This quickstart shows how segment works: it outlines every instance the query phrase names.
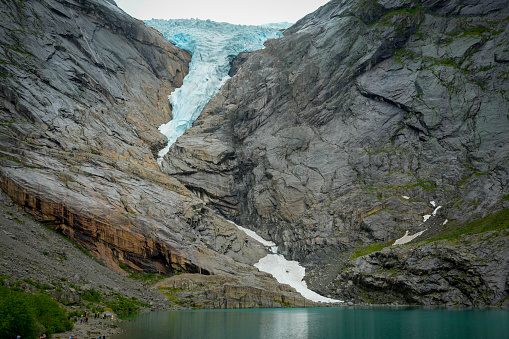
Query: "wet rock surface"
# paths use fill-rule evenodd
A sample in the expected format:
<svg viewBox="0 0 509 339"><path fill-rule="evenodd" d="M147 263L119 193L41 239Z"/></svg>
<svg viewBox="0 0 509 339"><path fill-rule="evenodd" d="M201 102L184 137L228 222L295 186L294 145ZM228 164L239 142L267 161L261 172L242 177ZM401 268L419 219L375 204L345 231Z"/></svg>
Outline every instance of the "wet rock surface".
<svg viewBox="0 0 509 339"><path fill-rule="evenodd" d="M251 225L264 236L276 242L284 255L305 261L321 250L343 251L354 246L375 242L386 242L402 237L407 229L412 234L429 228L431 221L423 223L422 216L432 212L431 200L444 207L437 223L447 221L459 224L476 215L483 216L500 209L500 201L507 193L507 152L508 136L507 63L501 61L507 45L507 2L407 1L332 1L287 30L284 38L267 42L265 49L242 56L236 74L209 103L191 129L172 146L163 169L205 199L217 210L244 225Z"/></svg>

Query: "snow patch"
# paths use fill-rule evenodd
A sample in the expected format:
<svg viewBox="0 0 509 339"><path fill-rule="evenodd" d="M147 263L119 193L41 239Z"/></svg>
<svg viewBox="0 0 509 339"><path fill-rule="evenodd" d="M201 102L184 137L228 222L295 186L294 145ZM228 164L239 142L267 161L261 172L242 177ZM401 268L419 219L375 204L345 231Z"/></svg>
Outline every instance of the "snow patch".
<svg viewBox="0 0 509 339"><path fill-rule="evenodd" d="M259 270L270 274L281 284L287 284L291 286L306 299L316 302L331 303L341 303L342 301L324 297L313 291L308 289L305 281L303 280L305 275L305 268L300 265L298 261L289 261L284 258L285 257L277 253L277 247L275 243L264 239L253 231L238 225L231 221L228 221L244 232L250 237L258 241L270 249L273 254L269 254L253 265L259 269Z"/></svg>
<svg viewBox="0 0 509 339"><path fill-rule="evenodd" d="M396 245L405 244L411 241L421 235L426 231L426 229L422 231L414 234L415 235L408 235L408 231L406 231L405 235L394 242L393 246Z"/></svg>
<svg viewBox="0 0 509 339"><path fill-rule="evenodd" d="M442 225L446 225L447 221L448 222L447 218L443 223Z"/></svg>
<svg viewBox="0 0 509 339"><path fill-rule="evenodd" d="M438 206L438 208L437 206L433 212L432 211L432 216L436 216L437 211L443 206Z"/></svg>
<svg viewBox="0 0 509 339"><path fill-rule="evenodd" d="M256 240L264 245L264 246L269 247L275 247L276 245L274 242L266 240L253 231L238 225L233 222L228 220L228 222L232 223L234 225L245 233L250 237Z"/></svg>
<svg viewBox="0 0 509 339"><path fill-rule="evenodd" d="M432 216L430 215L424 215L423 218L424 219L423 222L425 222Z"/></svg>
<svg viewBox="0 0 509 339"><path fill-rule="evenodd" d="M403 198L408 200L409 199L411 198L407 196L402 196Z"/></svg>
<svg viewBox="0 0 509 339"><path fill-rule="evenodd" d="M430 203L434 208L436 206L435 201L430 201Z"/></svg>
<svg viewBox="0 0 509 339"><path fill-rule="evenodd" d="M256 267L261 271L267 272L274 276L279 283L283 284L287 284L291 286L305 298L316 302L331 303L338 303L342 301L324 297L313 291L308 289L306 282L303 279L305 275L305 268L300 265L297 261L288 261L283 256L275 254L269 254L254 265Z"/></svg>

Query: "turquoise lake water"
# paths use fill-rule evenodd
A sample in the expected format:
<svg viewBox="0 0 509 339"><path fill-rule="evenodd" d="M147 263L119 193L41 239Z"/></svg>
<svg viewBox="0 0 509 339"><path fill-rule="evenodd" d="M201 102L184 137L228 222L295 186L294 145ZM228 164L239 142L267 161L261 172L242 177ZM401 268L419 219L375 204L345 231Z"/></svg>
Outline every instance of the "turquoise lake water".
<svg viewBox="0 0 509 339"><path fill-rule="evenodd" d="M245 339L268 338L272 339L337 338L408 338L412 339L427 338L439 339L444 338L458 338L509 339L509 309L469 309L397 307L377 308L318 308L284 309L224 310L175 311L146 313L132 316L120 325L126 332L111 339L129 338L134 339L177 338L182 339Z"/></svg>

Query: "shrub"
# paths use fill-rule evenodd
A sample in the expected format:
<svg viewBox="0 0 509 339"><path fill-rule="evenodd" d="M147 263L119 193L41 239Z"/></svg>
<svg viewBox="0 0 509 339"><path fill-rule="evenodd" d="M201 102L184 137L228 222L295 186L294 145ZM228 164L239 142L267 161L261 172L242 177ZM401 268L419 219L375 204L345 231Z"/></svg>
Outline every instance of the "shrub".
<svg viewBox="0 0 509 339"><path fill-rule="evenodd" d="M82 299L83 299L90 302L100 302L101 300L101 296L100 292L99 292L94 289L89 290L91 291L84 291L81 295Z"/></svg>
<svg viewBox="0 0 509 339"><path fill-rule="evenodd" d="M16 338L17 334L24 338L35 338L37 334L37 328L33 309L30 305L27 295L20 292L13 291L5 286L0 286L0 338Z"/></svg>
<svg viewBox="0 0 509 339"><path fill-rule="evenodd" d="M72 330L72 323L68 320L64 311L57 302L42 294L26 294L22 292L12 290L5 286L0 285L0 338L15 338L18 334L23 338L35 338L40 327L45 327L45 333L49 335L54 333Z"/></svg>

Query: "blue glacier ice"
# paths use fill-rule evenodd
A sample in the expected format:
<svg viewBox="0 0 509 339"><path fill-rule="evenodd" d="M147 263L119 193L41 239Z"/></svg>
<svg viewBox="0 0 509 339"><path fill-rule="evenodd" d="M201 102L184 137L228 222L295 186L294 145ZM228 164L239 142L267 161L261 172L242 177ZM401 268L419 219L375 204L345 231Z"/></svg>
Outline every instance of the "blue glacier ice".
<svg viewBox="0 0 509 339"><path fill-rule="evenodd" d="M174 91L169 97L170 102L173 108L173 119L166 124L161 125L159 129L168 139L168 145L159 152L159 161L168 151L172 143L188 129L197 118L206 104L219 90L229 77L230 62L234 56L242 52L252 51L264 48L264 42L268 39L274 39L283 36L280 30L290 27L290 23L270 24L258 26L235 25L227 23L219 23L208 20L188 19L175 19L169 20L154 19L145 21L147 25L159 30L165 38L179 47L189 52L192 56L189 73L185 78L182 86Z"/></svg>

